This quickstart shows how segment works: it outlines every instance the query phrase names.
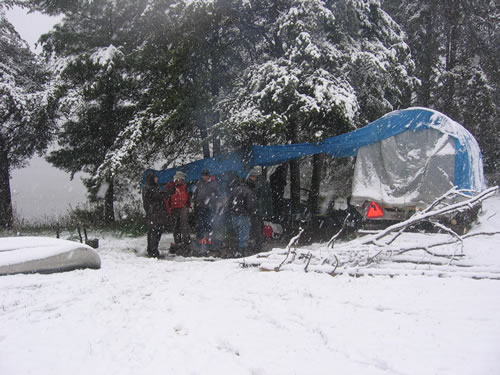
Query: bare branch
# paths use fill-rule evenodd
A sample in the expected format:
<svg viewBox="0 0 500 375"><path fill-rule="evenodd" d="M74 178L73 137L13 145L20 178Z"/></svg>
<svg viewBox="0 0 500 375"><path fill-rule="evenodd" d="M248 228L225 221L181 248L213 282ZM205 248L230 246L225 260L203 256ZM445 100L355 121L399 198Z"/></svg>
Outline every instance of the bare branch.
<svg viewBox="0 0 500 375"><path fill-rule="evenodd" d="M329 274L333 276L335 275L335 271L337 270L339 264L339 260L337 256L334 253L334 255L336 262L334 269Z"/></svg>
<svg viewBox="0 0 500 375"><path fill-rule="evenodd" d="M305 266L304 269L305 272L308 272L308 267L312 258L312 253L309 253L307 256L307 261Z"/></svg>
<svg viewBox="0 0 500 375"><path fill-rule="evenodd" d="M390 226L370 236L364 238L357 242L357 244L377 244L377 241L388 235L389 233L406 228L417 223L430 220L431 218L436 217L456 211L458 211L471 205L476 205L495 194L498 189L498 185L484 191L475 196L468 199L468 200L456 203L437 210L424 210L416 213L407 220ZM351 245L348 243L342 246L342 247Z"/></svg>
<svg viewBox="0 0 500 375"><path fill-rule="evenodd" d="M348 213L343 222L343 224L341 228L330 240L326 246L333 249L335 241L338 238L345 228L348 218L352 215L349 213Z"/></svg>
<svg viewBox="0 0 500 375"><path fill-rule="evenodd" d="M481 232L465 234L465 235L461 237L464 239L477 236L488 236L499 235L500 233L500 231L495 231L497 232Z"/></svg>
<svg viewBox="0 0 500 375"><path fill-rule="evenodd" d="M296 248L296 244L300 238L304 230L303 228L299 228L299 233L295 236L291 238L287 246L287 252L286 256L279 266L274 270L279 271L281 268L285 263L289 257L291 252L292 247L295 246L295 250ZM290 262L294 260L292 258L292 260Z"/></svg>
<svg viewBox="0 0 500 375"><path fill-rule="evenodd" d="M500 231L492 232L485 232L462 235L443 224L442 215L459 213L472 207L476 208L485 200L491 197L498 191L498 187L493 187L457 203L449 204L443 200L455 200L454 194L462 196L463 192L457 191L451 191L436 201L443 201L432 205L434 209L426 209L415 214L407 220L366 236L348 242L336 244L334 252L332 247L345 226L346 219L342 229L331 238L326 247L322 247L319 251L297 248L297 244L302 232L302 228L298 235L292 238L287 246L285 259L280 258L285 255L284 250L274 251L265 257L266 264L256 261L252 265L259 265L262 270L271 270L278 271L288 264L301 265L305 272L323 272L335 276L341 274L358 276L369 275L400 275L405 274L443 276L448 276L454 274L462 274L466 277L500 279L500 268L493 268L486 266L478 266L468 262L464 252L465 239L481 235L488 236L500 234ZM396 242L407 228L421 222L429 222L447 236L440 235L434 238L434 242L424 241L413 243L402 241ZM437 269L421 268L426 265L436 265ZM280 265L272 265L273 260ZM462 269L461 273L457 272L457 268ZM409 236L410 242L413 237Z"/></svg>

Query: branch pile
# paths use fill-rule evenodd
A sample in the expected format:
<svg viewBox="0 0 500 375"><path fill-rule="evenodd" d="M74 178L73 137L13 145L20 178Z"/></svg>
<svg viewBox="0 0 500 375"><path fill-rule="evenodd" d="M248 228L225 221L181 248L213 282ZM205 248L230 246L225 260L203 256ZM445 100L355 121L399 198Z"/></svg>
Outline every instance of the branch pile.
<svg viewBox="0 0 500 375"><path fill-rule="evenodd" d="M286 249L277 249L245 259L244 266L257 266L263 271L297 270L329 273L333 276L344 274L353 276L372 275L422 275L445 276L459 275L478 279L483 278L500 279L500 266L476 265L469 261L464 252L464 240L473 236L491 236L500 234L499 231L468 234L460 234L453 230L444 218L470 210L479 209L484 201L497 193L498 185L471 197L465 191L451 190L422 211L417 212L407 220L348 242L336 243L339 233L333 236L328 244L314 249L298 248L296 244L302 232L292 238ZM409 233L408 229L424 222L433 226L439 233Z"/></svg>

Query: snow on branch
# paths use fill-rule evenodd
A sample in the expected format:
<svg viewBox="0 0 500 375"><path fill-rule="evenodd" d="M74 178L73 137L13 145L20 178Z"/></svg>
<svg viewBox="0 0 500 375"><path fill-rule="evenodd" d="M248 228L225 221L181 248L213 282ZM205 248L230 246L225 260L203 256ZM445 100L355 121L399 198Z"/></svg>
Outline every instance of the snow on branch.
<svg viewBox="0 0 500 375"><path fill-rule="evenodd" d="M477 212L484 201L497 193L500 187L496 186L475 195L462 191L452 189L425 209L416 213L407 220L397 223L375 233L333 246L343 229L338 233L324 246L314 249L297 248L296 244L302 232L292 239L286 249L275 249L269 252L245 259L245 266L259 266L261 270L270 271L297 270L327 273L333 276L344 274L353 276L368 275L420 275L449 276L455 274L466 277L500 279L500 268L473 265L469 262L464 251L464 240L473 236L490 236L500 234L500 232L486 232L467 234L460 234L449 226L449 217L470 210ZM430 223L437 233L409 233L408 230L420 223Z"/></svg>

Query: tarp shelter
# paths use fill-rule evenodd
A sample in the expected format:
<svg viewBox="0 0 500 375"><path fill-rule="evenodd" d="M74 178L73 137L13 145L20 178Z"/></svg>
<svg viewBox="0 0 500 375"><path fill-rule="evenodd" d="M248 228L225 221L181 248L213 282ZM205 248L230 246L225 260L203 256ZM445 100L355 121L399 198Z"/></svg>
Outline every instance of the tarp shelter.
<svg viewBox="0 0 500 375"><path fill-rule="evenodd" d="M322 153L337 157L357 156L351 203L367 199L376 199L387 204L419 204L428 203L428 198L438 196L455 186L459 188L480 191L486 187L485 183L480 149L474 137L462 126L439 112L425 108L416 108L394 111L359 129L339 136L329 138L318 144L307 143L264 146L253 146L248 149L242 149L161 171L147 170L144 175L153 172L158 176L160 184L164 184L171 180L177 170L186 172L186 181L192 182L200 178L201 171L206 168L214 175L232 172L244 177L254 166L268 166L280 164L303 157Z"/></svg>
<svg viewBox="0 0 500 375"><path fill-rule="evenodd" d="M481 191L486 188L481 152L477 141L463 126L439 112L425 108L410 108L392 112L358 130L328 139L323 142L326 153L337 157L356 156L356 163L353 181L351 204L360 204L365 200L373 200L396 207L411 206L424 207L453 187L466 190Z"/></svg>

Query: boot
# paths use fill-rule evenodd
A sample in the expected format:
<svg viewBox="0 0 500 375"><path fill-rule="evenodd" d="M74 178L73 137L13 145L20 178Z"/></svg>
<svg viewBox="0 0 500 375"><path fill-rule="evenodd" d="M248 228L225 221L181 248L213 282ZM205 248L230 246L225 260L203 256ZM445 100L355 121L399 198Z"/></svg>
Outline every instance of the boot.
<svg viewBox="0 0 500 375"><path fill-rule="evenodd" d="M246 247L239 247L238 245L238 247L234 253L234 257L237 258L239 258L246 257L248 253L248 248Z"/></svg>

